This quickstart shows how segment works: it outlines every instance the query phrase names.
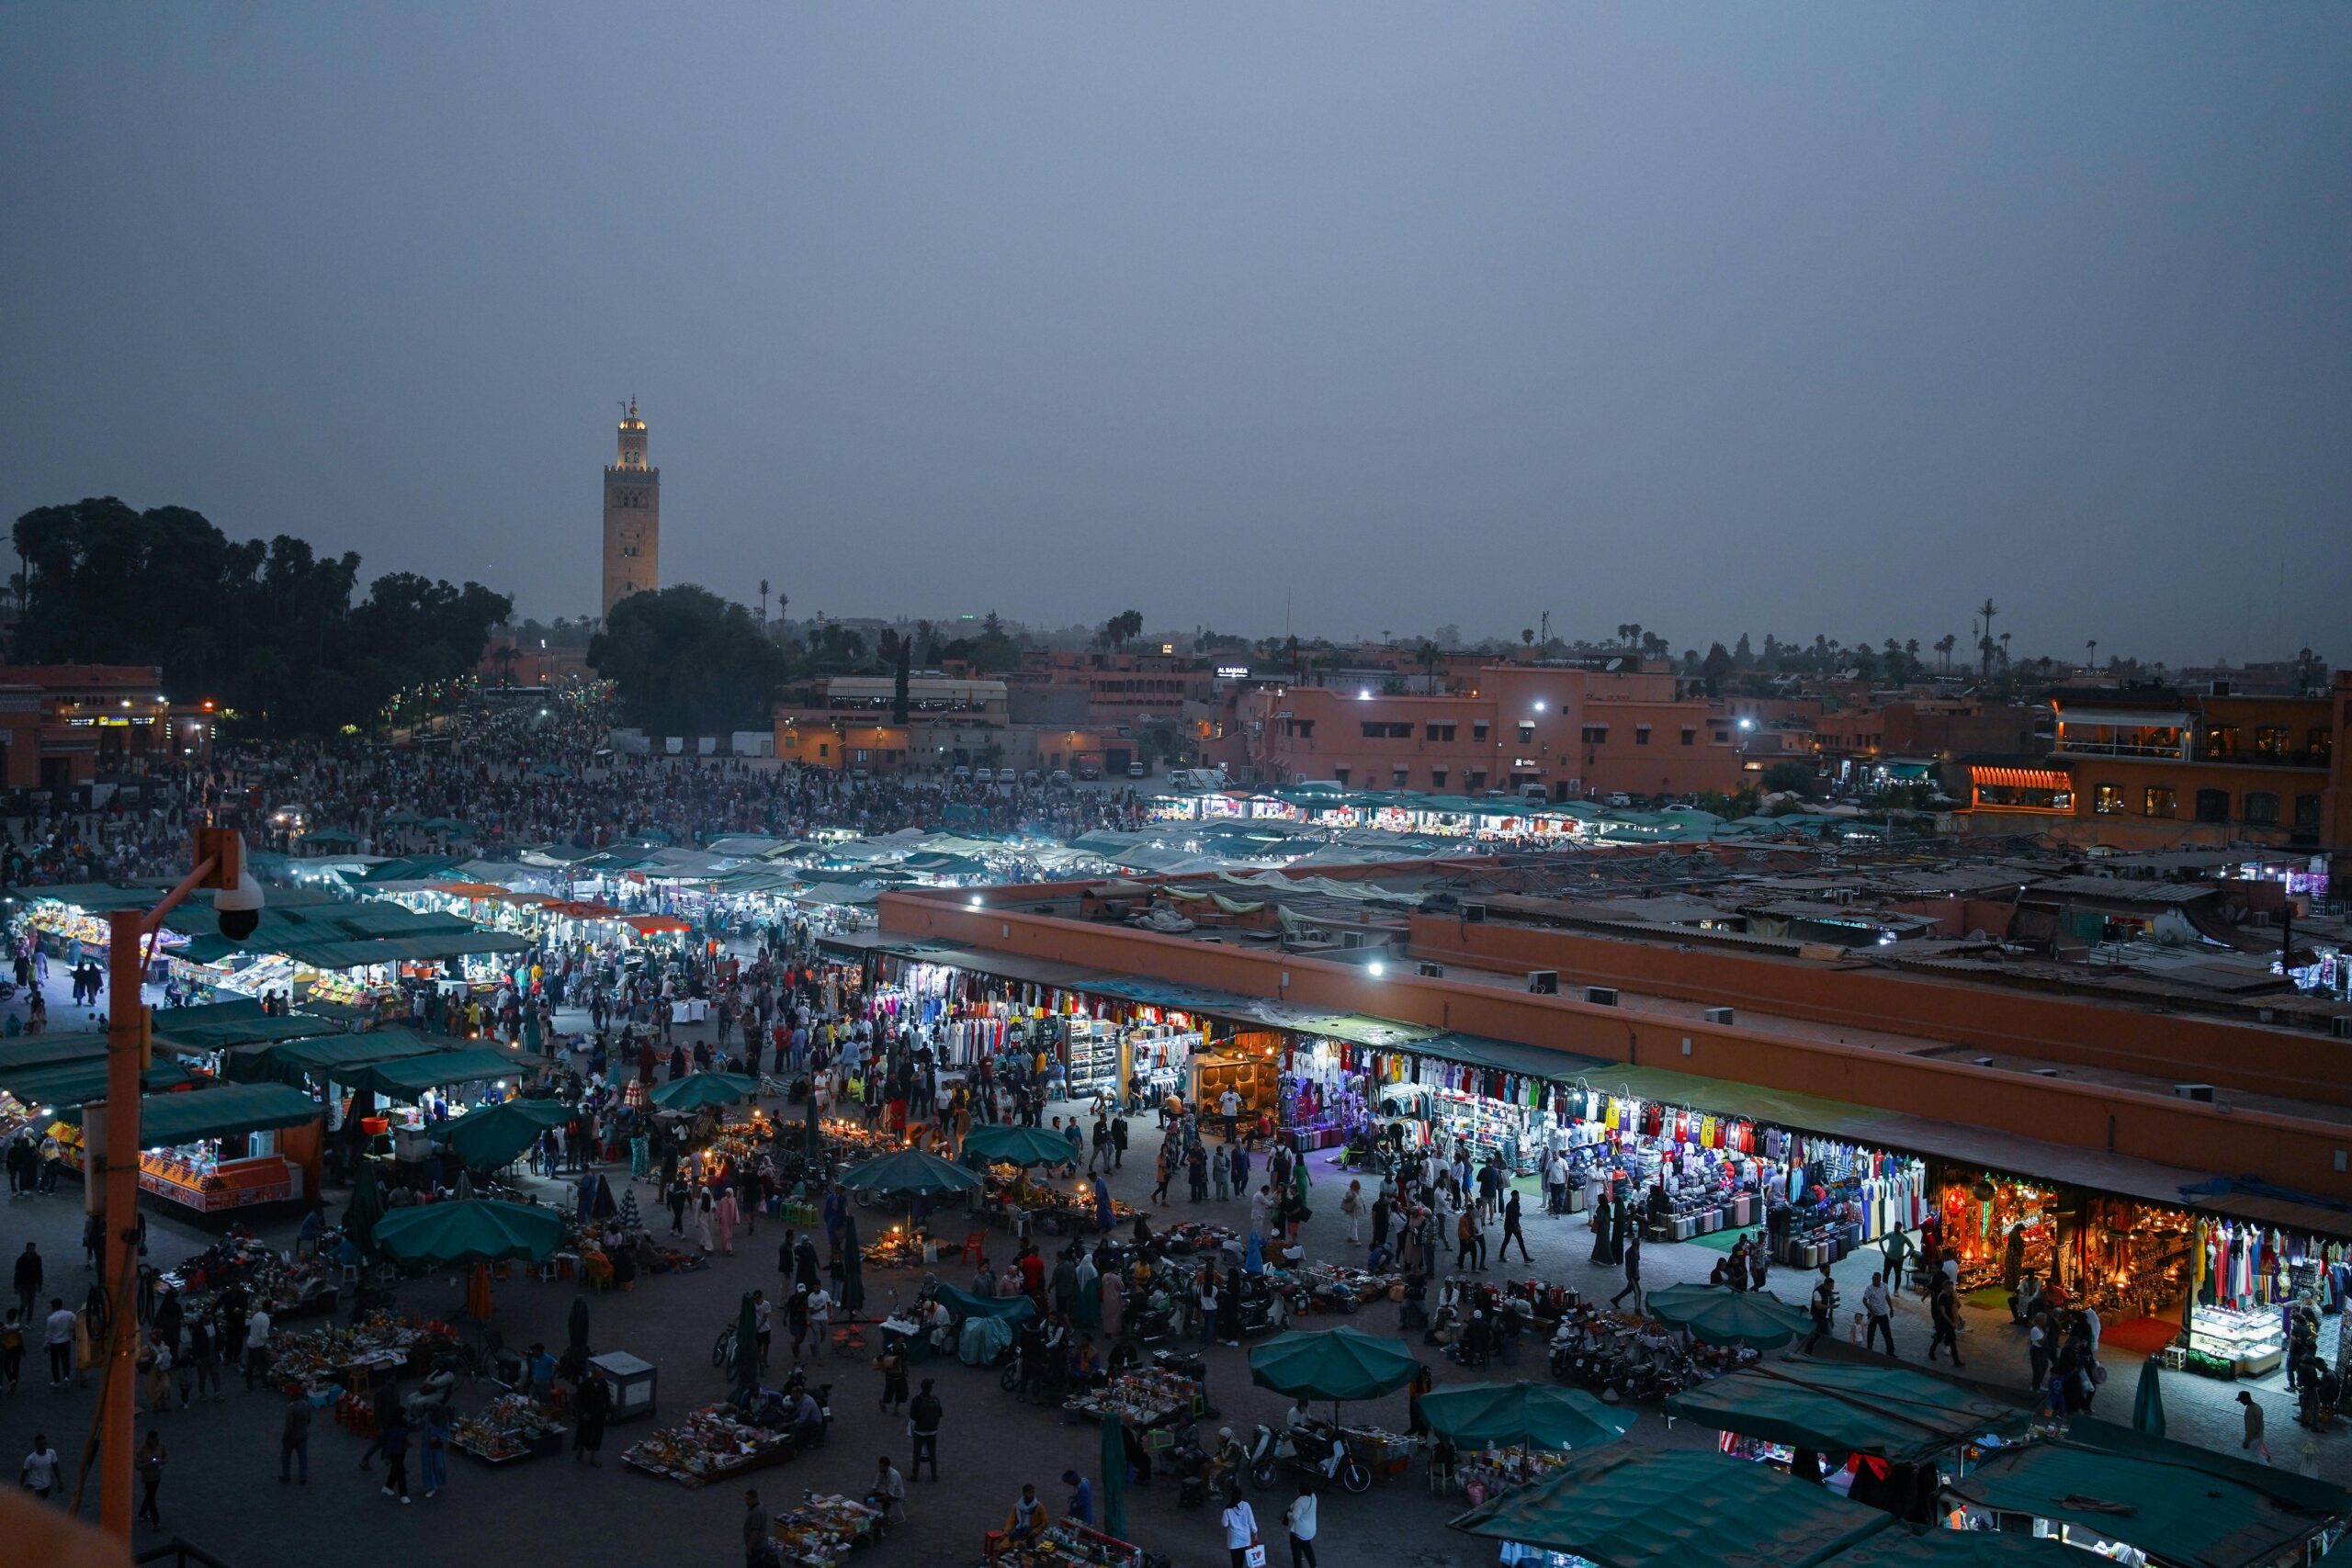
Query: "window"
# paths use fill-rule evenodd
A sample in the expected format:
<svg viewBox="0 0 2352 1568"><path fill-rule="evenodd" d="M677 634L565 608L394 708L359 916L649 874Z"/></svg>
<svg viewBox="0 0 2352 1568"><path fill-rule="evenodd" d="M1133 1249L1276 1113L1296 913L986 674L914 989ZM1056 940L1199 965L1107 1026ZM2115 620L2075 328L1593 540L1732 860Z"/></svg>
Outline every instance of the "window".
<svg viewBox="0 0 2352 1568"><path fill-rule="evenodd" d="M2249 826L2274 827L2279 823L2279 797L2275 793L2264 791L2250 791L2245 796L2244 819Z"/></svg>
<svg viewBox="0 0 2352 1568"><path fill-rule="evenodd" d="M1442 769L1433 769L1430 775L1432 790L1443 790L1446 786L1449 770ZM2311 798L2316 803L2316 796Z"/></svg>
<svg viewBox="0 0 2352 1568"><path fill-rule="evenodd" d="M2288 727L2258 727L2256 731L2256 749L2257 755L2267 761L2283 762L2289 760L2292 754L2291 733Z"/></svg>
<svg viewBox="0 0 2352 1568"><path fill-rule="evenodd" d="M2173 818L2177 811L2175 790L2168 786L2148 786L2144 792L2143 801L2144 814L2152 818Z"/></svg>
<svg viewBox="0 0 2352 1568"><path fill-rule="evenodd" d="M1363 739L1409 739L1412 732L1411 724L1405 722L1375 721L1363 721L1360 726Z"/></svg>
<svg viewBox="0 0 2352 1568"><path fill-rule="evenodd" d="M1392 779L1391 787L1401 790L1407 787L1408 780L1408 769L1402 767L1392 768Z"/></svg>
<svg viewBox="0 0 2352 1568"><path fill-rule="evenodd" d="M2195 797L2195 819L2203 822L2226 822L2229 818L2229 795L2226 790L2207 788L2197 790Z"/></svg>
<svg viewBox="0 0 2352 1568"><path fill-rule="evenodd" d="M1430 723L1425 726L1425 739L1433 742L1453 742L1456 736L1456 725L1453 722Z"/></svg>
<svg viewBox="0 0 2352 1568"><path fill-rule="evenodd" d="M2239 744L2238 731L2235 726L2211 725L2204 730L2204 756L2215 760L2228 760L2238 755Z"/></svg>
<svg viewBox="0 0 2352 1568"><path fill-rule="evenodd" d="M1489 737L1489 726L1487 720L1473 721L1473 740L1477 741L1487 741Z"/></svg>
<svg viewBox="0 0 2352 1568"><path fill-rule="evenodd" d="M1648 746L1653 726L1641 724L1635 727L1634 738L1636 746Z"/></svg>
<svg viewBox="0 0 2352 1568"><path fill-rule="evenodd" d="M1532 721L1523 720L1518 723L1517 729L1518 739L1521 744L1533 744L1534 733L1535 727Z"/></svg>
<svg viewBox="0 0 2352 1568"><path fill-rule="evenodd" d="M1605 744L1608 739L1608 725L1585 725L1581 730L1581 739L1584 744L1591 745Z"/></svg>
<svg viewBox="0 0 2352 1568"><path fill-rule="evenodd" d="M1333 770L1335 781L1344 787L1349 784L1351 770L1348 767L1338 767Z"/></svg>
<svg viewBox="0 0 2352 1568"><path fill-rule="evenodd" d="M2122 787L2110 782L2094 785L2093 811L2097 814L2107 815L2122 814L2125 810Z"/></svg>
<svg viewBox="0 0 2352 1568"><path fill-rule="evenodd" d="M830 744L826 742L820 742L818 749L818 754L820 759L830 758Z"/></svg>
<svg viewBox="0 0 2352 1568"><path fill-rule="evenodd" d="M2321 797L2318 794L2307 793L2296 795L2294 805L2293 826L2299 829L2317 829L2321 821Z"/></svg>
<svg viewBox="0 0 2352 1568"><path fill-rule="evenodd" d="M2309 729L2307 749L2315 761L2324 763L2331 757L2333 735L2326 728L2314 727Z"/></svg>
<svg viewBox="0 0 2352 1568"><path fill-rule="evenodd" d="M1685 726L1680 729L1680 744L1686 747L1694 746L1698 730L1693 727Z"/></svg>
<svg viewBox="0 0 2352 1568"><path fill-rule="evenodd" d="M1712 742L1718 745L1726 743L1728 739L1728 731L1722 729L1713 729L1712 733Z"/></svg>
<svg viewBox="0 0 2352 1568"><path fill-rule="evenodd" d="M1476 770L1466 770L1464 778L1464 788L1466 793L1476 794L1487 787L1487 776L1484 771Z"/></svg>
<svg viewBox="0 0 2352 1568"><path fill-rule="evenodd" d="M1298 739L1312 739L1316 721L1309 719L1294 719L1290 721L1292 734Z"/></svg>

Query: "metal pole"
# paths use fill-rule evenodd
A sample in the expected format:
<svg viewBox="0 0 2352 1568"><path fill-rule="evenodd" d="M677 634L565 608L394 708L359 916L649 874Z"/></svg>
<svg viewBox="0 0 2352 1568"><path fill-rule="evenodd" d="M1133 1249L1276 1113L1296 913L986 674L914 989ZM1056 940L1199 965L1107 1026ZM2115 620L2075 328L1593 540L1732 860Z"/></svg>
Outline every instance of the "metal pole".
<svg viewBox="0 0 2352 1568"><path fill-rule="evenodd" d="M109 1295L113 1364L101 1368L100 1528L126 1543L131 1540L136 1377L135 1279L141 1135L141 1050L143 981L140 955L144 910L118 910L109 912L108 1067L103 1168L104 1278ZM85 1179L99 1179L96 1171L87 1171Z"/></svg>

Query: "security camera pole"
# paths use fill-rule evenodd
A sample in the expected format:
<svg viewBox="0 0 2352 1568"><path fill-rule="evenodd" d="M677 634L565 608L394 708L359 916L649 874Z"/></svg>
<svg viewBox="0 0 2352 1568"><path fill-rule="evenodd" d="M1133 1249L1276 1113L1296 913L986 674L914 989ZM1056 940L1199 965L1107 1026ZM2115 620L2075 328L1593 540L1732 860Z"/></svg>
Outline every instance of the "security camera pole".
<svg viewBox="0 0 2352 1568"><path fill-rule="evenodd" d="M243 869L243 847L236 831L199 828L194 844L195 869L151 909L109 911L109 1013L104 1151L91 1154L85 1184L102 1178L106 1278L111 1318L100 1371L100 1527L127 1544L133 1533L137 1247L141 1078L150 1049L141 942L160 930L164 916L198 889L235 889ZM74 1507L79 1509L81 1487L77 1480Z"/></svg>

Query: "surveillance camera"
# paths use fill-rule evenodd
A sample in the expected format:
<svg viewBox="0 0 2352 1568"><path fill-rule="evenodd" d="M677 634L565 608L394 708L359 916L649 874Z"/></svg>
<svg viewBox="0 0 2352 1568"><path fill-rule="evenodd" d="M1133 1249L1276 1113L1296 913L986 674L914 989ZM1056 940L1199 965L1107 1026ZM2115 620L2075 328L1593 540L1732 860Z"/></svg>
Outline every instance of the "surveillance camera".
<svg viewBox="0 0 2352 1568"><path fill-rule="evenodd" d="M263 888L249 872L241 871L235 888L217 891L214 897L214 907L220 933L228 940L240 942L252 935L257 928L265 899Z"/></svg>

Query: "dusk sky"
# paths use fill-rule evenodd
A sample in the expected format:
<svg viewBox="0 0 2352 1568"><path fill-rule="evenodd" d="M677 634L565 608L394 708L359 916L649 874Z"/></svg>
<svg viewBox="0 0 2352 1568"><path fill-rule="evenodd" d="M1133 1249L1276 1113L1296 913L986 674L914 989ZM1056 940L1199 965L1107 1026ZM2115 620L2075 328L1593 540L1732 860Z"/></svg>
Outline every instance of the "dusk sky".
<svg viewBox="0 0 2352 1568"><path fill-rule="evenodd" d="M1351 635L1515 635L1544 612L1571 637L1636 620L1682 649L1718 636L1969 637L1969 607L1990 593L2020 654L2134 653L2177 662L2352 653L2352 6L2186 5L855 6L11 6L5 48L4 514L93 493L198 508L235 536L292 532L390 569L486 581L542 617L595 610L601 469L622 398L639 397L662 477L662 573L745 599L770 578L800 615L1001 613L1054 626L1139 608L1149 626L1281 632Z"/></svg>

